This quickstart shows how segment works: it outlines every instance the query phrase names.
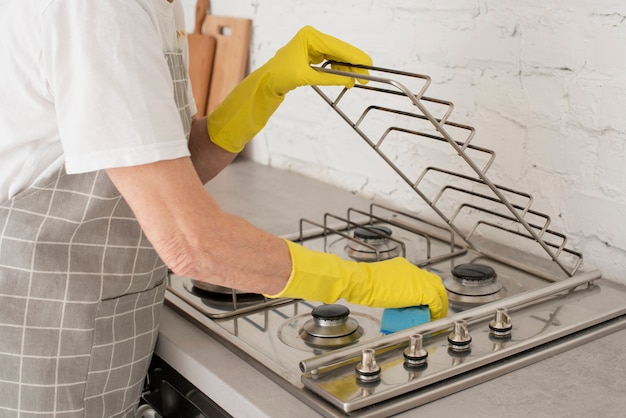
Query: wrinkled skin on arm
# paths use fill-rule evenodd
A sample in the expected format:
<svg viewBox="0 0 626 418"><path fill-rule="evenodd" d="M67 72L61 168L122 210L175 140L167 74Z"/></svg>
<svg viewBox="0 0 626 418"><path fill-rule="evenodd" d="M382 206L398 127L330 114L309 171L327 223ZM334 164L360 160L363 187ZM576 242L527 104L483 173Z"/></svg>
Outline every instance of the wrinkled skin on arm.
<svg viewBox="0 0 626 418"><path fill-rule="evenodd" d="M156 162L138 166L108 169L107 173L115 185L126 199L155 250L174 273L210 283L256 293L276 293L285 286L291 272L291 262L289 252L284 240L258 228L241 218L223 211L204 187L196 171L201 172L204 179L210 178L218 172L226 161L230 162L235 157L217 153L212 164L204 160L201 166L194 167L193 158L181 158ZM206 145L211 148L209 140Z"/></svg>

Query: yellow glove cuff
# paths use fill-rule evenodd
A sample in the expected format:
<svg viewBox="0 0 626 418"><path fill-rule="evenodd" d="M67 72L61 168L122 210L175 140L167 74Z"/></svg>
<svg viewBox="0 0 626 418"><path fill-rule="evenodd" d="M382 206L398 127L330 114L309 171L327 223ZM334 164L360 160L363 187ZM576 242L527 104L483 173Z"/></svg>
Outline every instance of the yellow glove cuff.
<svg viewBox="0 0 626 418"><path fill-rule="evenodd" d="M284 95L279 95L272 92L267 81L269 73L262 67L249 75L239 84L233 90L225 99L207 118L207 128L211 141L223 149L232 153L240 153L245 146L266 124L270 117L280 105L284 99Z"/></svg>
<svg viewBox="0 0 626 418"><path fill-rule="evenodd" d="M266 296L272 298L280 297L301 298L327 303L334 303L340 298L343 290L347 284L345 280L349 278L357 263L343 260L336 255L314 251L286 239L292 262L292 271L289 279L284 289L279 294Z"/></svg>

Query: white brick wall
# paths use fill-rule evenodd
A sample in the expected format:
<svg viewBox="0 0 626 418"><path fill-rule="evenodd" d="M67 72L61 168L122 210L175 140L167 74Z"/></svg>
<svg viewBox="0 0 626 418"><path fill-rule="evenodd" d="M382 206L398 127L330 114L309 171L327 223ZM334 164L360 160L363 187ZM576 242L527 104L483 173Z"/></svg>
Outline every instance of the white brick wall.
<svg viewBox="0 0 626 418"><path fill-rule="evenodd" d="M527 1L497 0L453 0L449 1L387 0L348 1L254 0L246 1L212 0L213 13L252 18L254 22L250 68L259 67L302 26L308 24L362 48L371 55L376 65L429 74L434 81L429 94L455 102L455 119L478 129L474 143L497 151L496 163L489 174L496 182L531 193L536 201L534 207L553 216L552 227L566 234L574 247L584 253L586 269L601 268L605 277L626 283L626 54L626 3L620 0ZM383 196L401 206L414 207L416 203L408 187L377 167L371 152L309 88L292 92L264 130L249 147L246 154L258 161L310 175L363 194Z"/></svg>
<svg viewBox="0 0 626 418"><path fill-rule="evenodd" d="M455 120L475 126L478 135L473 143L497 151L497 160L489 175L498 183L532 193L536 200L535 208L553 216L552 227L567 234L575 248L584 253L586 268L601 268L605 277L626 283L626 40L626 3L621 0L532 0L523 2L510 0L333 0L304 1L300 0L212 0L213 13L254 19L251 59L251 69L260 66L301 27L308 24L366 50L378 66L425 73L434 79L429 94L455 102ZM398 205L416 209L415 196L408 187L379 166L377 159L352 132L309 88L292 91L264 131L252 142L246 154L260 162L300 172L363 194L381 196ZM191 17L196 0L183 0Z"/></svg>

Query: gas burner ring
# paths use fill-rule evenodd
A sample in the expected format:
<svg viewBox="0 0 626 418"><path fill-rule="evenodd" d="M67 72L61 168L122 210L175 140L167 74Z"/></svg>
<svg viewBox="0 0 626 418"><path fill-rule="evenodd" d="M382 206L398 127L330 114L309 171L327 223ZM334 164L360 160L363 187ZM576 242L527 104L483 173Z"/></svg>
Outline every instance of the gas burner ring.
<svg viewBox="0 0 626 418"><path fill-rule="evenodd" d="M332 319L333 314L343 315L339 309L345 312L346 307L338 303L327 305L319 305L311 310L288 319L279 327L278 334L279 340L290 347L317 355L323 352L346 346L376 336L372 330L380 330L380 319L359 311L354 312L350 311L347 320L347 328L338 331L337 323L332 321L342 321L338 318ZM322 320L322 331L314 330L314 333L323 332L326 336L312 336L305 331L305 327L315 327L315 318L312 318L312 311L316 309L316 315L320 317L320 308L323 316L325 310L338 310L331 312L331 319L316 318L318 322ZM351 333L354 323L358 323L356 329ZM338 334L333 338L332 333ZM339 304L342 308L335 308Z"/></svg>
<svg viewBox="0 0 626 418"><path fill-rule="evenodd" d="M452 277L443 281L446 289L454 293L465 296L485 296L495 294L501 291L503 287L502 283L497 279L497 275L494 269L487 265L475 263L466 263L455 266L452 270Z"/></svg>
<svg viewBox="0 0 626 418"><path fill-rule="evenodd" d="M198 285L203 283L192 280L185 280L183 284L184 289L191 295L198 298L203 305L211 309L216 309L220 311L235 311L235 303L238 308L253 306L265 302L265 297L260 294L236 291L224 287L211 285L205 286Z"/></svg>
<svg viewBox="0 0 626 418"><path fill-rule="evenodd" d="M401 244L391 239L392 231L389 227L382 225L369 225L356 228L353 232L353 237L347 240L344 249L345 253L353 259L360 261L372 262L385 260L397 257L402 255L402 248Z"/></svg>
<svg viewBox="0 0 626 418"><path fill-rule="evenodd" d="M365 227L359 227L354 230L353 234L355 238L362 240L366 242L371 241L377 241L384 240L392 235L392 231L389 227L382 225L373 225Z"/></svg>
<svg viewBox="0 0 626 418"><path fill-rule="evenodd" d="M311 313L312 319L306 322L303 326L300 332L300 336L305 343L318 348L336 348L348 345L358 340L363 334L363 330L359 325L358 321L350 317L350 310L345 306L336 304L320 305L313 309Z"/></svg>

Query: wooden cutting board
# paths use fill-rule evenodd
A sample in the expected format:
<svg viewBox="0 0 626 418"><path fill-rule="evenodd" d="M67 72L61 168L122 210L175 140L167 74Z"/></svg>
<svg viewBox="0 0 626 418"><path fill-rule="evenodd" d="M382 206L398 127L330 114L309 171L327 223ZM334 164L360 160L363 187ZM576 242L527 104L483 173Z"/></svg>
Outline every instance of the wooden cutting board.
<svg viewBox="0 0 626 418"><path fill-rule="evenodd" d="M202 28L207 15L209 4L209 0L198 0L196 5L194 33L188 35L189 55L189 68L188 68L194 99L198 110L197 117L202 117L206 115L211 77L212 73L216 44L216 39L209 35L202 33Z"/></svg>
<svg viewBox="0 0 626 418"><path fill-rule="evenodd" d="M202 28L202 33L216 39L215 53L207 108L207 113L211 112L246 75L251 37L252 20L250 19L223 16L207 15Z"/></svg>

